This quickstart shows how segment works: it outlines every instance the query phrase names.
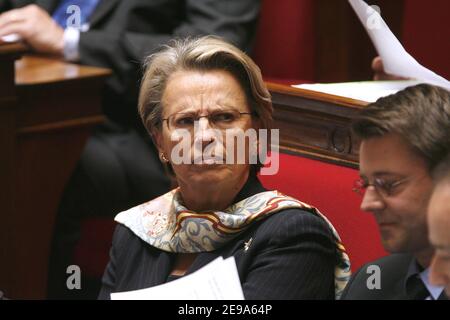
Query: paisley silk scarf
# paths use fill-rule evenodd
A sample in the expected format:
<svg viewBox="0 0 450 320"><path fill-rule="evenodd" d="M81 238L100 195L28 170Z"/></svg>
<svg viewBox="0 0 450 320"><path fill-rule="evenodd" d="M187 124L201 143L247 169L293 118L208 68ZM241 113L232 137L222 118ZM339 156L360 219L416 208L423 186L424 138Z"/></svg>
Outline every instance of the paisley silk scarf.
<svg viewBox="0 0 450 320"><path fill-rule="evenodd" d="M213 251L221 247L239 235L255 222L286 209L296 208L307 211L323 219L329 227L333 235L339 256L339 260L335 269L335 288L336 298L339 298L350 277L350 262L340 238L332 224L315 208L294 198L286 196L277 191L267 191L256 194L234 204L223 211L193 212L183 205L179 187L153 200L120 213L116 216L115 220L126 226L141 239L152 246L164 251L178 253L193 253Z"/></svg>

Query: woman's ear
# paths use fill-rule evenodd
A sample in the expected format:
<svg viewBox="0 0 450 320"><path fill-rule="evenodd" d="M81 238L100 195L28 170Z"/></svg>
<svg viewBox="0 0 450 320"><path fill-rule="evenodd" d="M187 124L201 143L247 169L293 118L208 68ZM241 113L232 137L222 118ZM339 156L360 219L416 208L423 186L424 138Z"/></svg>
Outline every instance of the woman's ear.
<svg viewBox="0 0 450 320"><path fill-rule="evenodd" d="M164 152L163 145L163 140L162 133L160 130L153 128L151 131L151 135L154 142L157 148L159 153Z"/></svg>
<svg viewBox="0 0 450 320"><path fill-rule="evenodd" d="M163 137L162 132L156 129L152 130L152 138L158 150L159 157L161 161L162 162L167 164L169 162L168 157L165 153L165 151L163 145Z"/></svg>

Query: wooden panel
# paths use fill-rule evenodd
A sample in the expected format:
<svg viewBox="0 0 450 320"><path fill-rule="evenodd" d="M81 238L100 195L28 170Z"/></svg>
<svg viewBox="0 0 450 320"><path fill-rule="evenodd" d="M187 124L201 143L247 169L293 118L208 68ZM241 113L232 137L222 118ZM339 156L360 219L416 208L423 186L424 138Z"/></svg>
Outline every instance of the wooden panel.
<svg viewBox="0 0 450 320"><path fill-rule="evenodd" d="M10 90L0 91L0 138L2 183L0 189L2 208L0 215L0 231L2 244L0 254L0 287L8 297L16 299L42 299L46 297L47 270L50 245L57 208L63 190L79 158L92 127L104 120L101 114L101 93L105 77L111 74L109 70L75 65L40 57L27 56L14 65L14 59L9 60L8 78Z"/></svg>
<svg viewBox="0 0 450 320"><path fill-rule="evenodd" d="M0 182L0 202L2 207L0 213L0 290L6 291L11 289L11 284L8 278L14 270L12 264L7 262L12 253L12 249L9 245L13 231L11 227L12 217L12 213L14 212L13 187L12 183L15 177L14 165L15 161L14 147L15 143L15 131L16 119L17 99L14 81L14 62L26 49L22 46L18 45L2 44L0 47Z"/></svg>
<svg viewBox="0 0 450 320"><path fill-rule="evenodd" d="M65 186L78 160L84 145L90 133L89 127L81 128L75 127L63 131L53 130L42 133L36 133L19 136L16 142L16 171L14 188L16 199L14 208L15 216L10 225L12 232L9 243L12 247L11 253L8 257L8 262L14 269L8 280L13 281L13 288L7 293L11 298L42 299L46 297L48 260L54 223L60 197Z"/></svg>
<svg viewBox="0 0 450 320"><path fill-rule="evenodd" d="M84 118L89 116L94 119L99 111L91 106L101 104L99 92L103 82L103 78L109 74L109 70L65 63L54 59L34 56L28 56L16 62L16 81L21 104L19 112L18 123L19 130L30 131L25 127L31 127L41 124L58 122L62 123L71 120Z"/></svg>
<svg viewBox="0 0 450 320"><path fill-rule="evenodd" d="M0 101L11 100L11 99L15 100L15 94L14 71L14 61L22 56L21 55L27 50L24 46L17 44L0 44Z"/></svg>
<svg viewBox="0 0 450 320"><path fill-rule="evenodd" d="M351 120L366 103L361 101L334 96L272 83L266 83L271 93L274 107L274 127L280 129L280 151L296 154L324 161L354 168L358 167L358 142L351 132Z"/></svg>
<svg viewBox="0 0 450 320"><path fill-rule="evenodd" d="M20 105L18 121L18 126L19 130L25 130L25 128L49 123L53 123L88 117L92 117L98 115L98 108L92 108L93 105L98 105L102 102L98 91L101 86L100 78L91 80L85 80L89 85L82 82L77 82L68 84L61 82L54 84L47 84L28 86L18 86L18 93L20 97Z"/></svg>

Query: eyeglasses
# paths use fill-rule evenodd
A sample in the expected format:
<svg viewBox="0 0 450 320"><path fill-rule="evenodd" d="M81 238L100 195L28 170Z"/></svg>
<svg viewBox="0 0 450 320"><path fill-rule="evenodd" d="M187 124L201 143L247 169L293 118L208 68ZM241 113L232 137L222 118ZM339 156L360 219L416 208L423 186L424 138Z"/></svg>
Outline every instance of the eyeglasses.
<svg viewBox="0 0 450 320"><path fill-rule="evenodd" d="M388 181L382 178L375 178L373 182L369 183L366 179L361 178L355 181L353 187L352 191L364 197L366 191L369 186L373 186L379 194L386 197L391 196L396 193L396 188L405 182L410 179L408 177L393 181Z"/></svg>
<svg viewBox="0 0 450 320"><path fill-rule="evenodd" d="M167 125L170 130L182 129L193 130L196 122L203 118L207 118L211 127L213 128L222 130L234 127L239 121L243 115L250 115L253 113L247 112L240 112L236 110L231 109L229 110L220 110L214 111L204 116L200 116L195 113L177 113L173 114L166 118L162 119L162 120L167 122Z"/></svg>

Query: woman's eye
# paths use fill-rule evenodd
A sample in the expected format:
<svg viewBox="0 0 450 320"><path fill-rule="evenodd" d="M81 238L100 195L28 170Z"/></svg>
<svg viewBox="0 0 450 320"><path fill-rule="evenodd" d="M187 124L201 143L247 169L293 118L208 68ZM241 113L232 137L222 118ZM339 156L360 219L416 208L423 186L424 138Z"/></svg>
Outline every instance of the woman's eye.
<svg viewBox="0 0 450 320"><path fill-rule="evenodd" d="M185 116L181 117L176 120L176 124L179 126L182 126L193 125L195 120L194 117L190 116Z"/></svg>
<svg viewBox="0 0 450 320"><path fill-rule="evenodd" d="M212 120L215 122L231 122L235 120L235 117L233 113L222 112L224 113L219 113L215 114L212 116Z"/></svg>

